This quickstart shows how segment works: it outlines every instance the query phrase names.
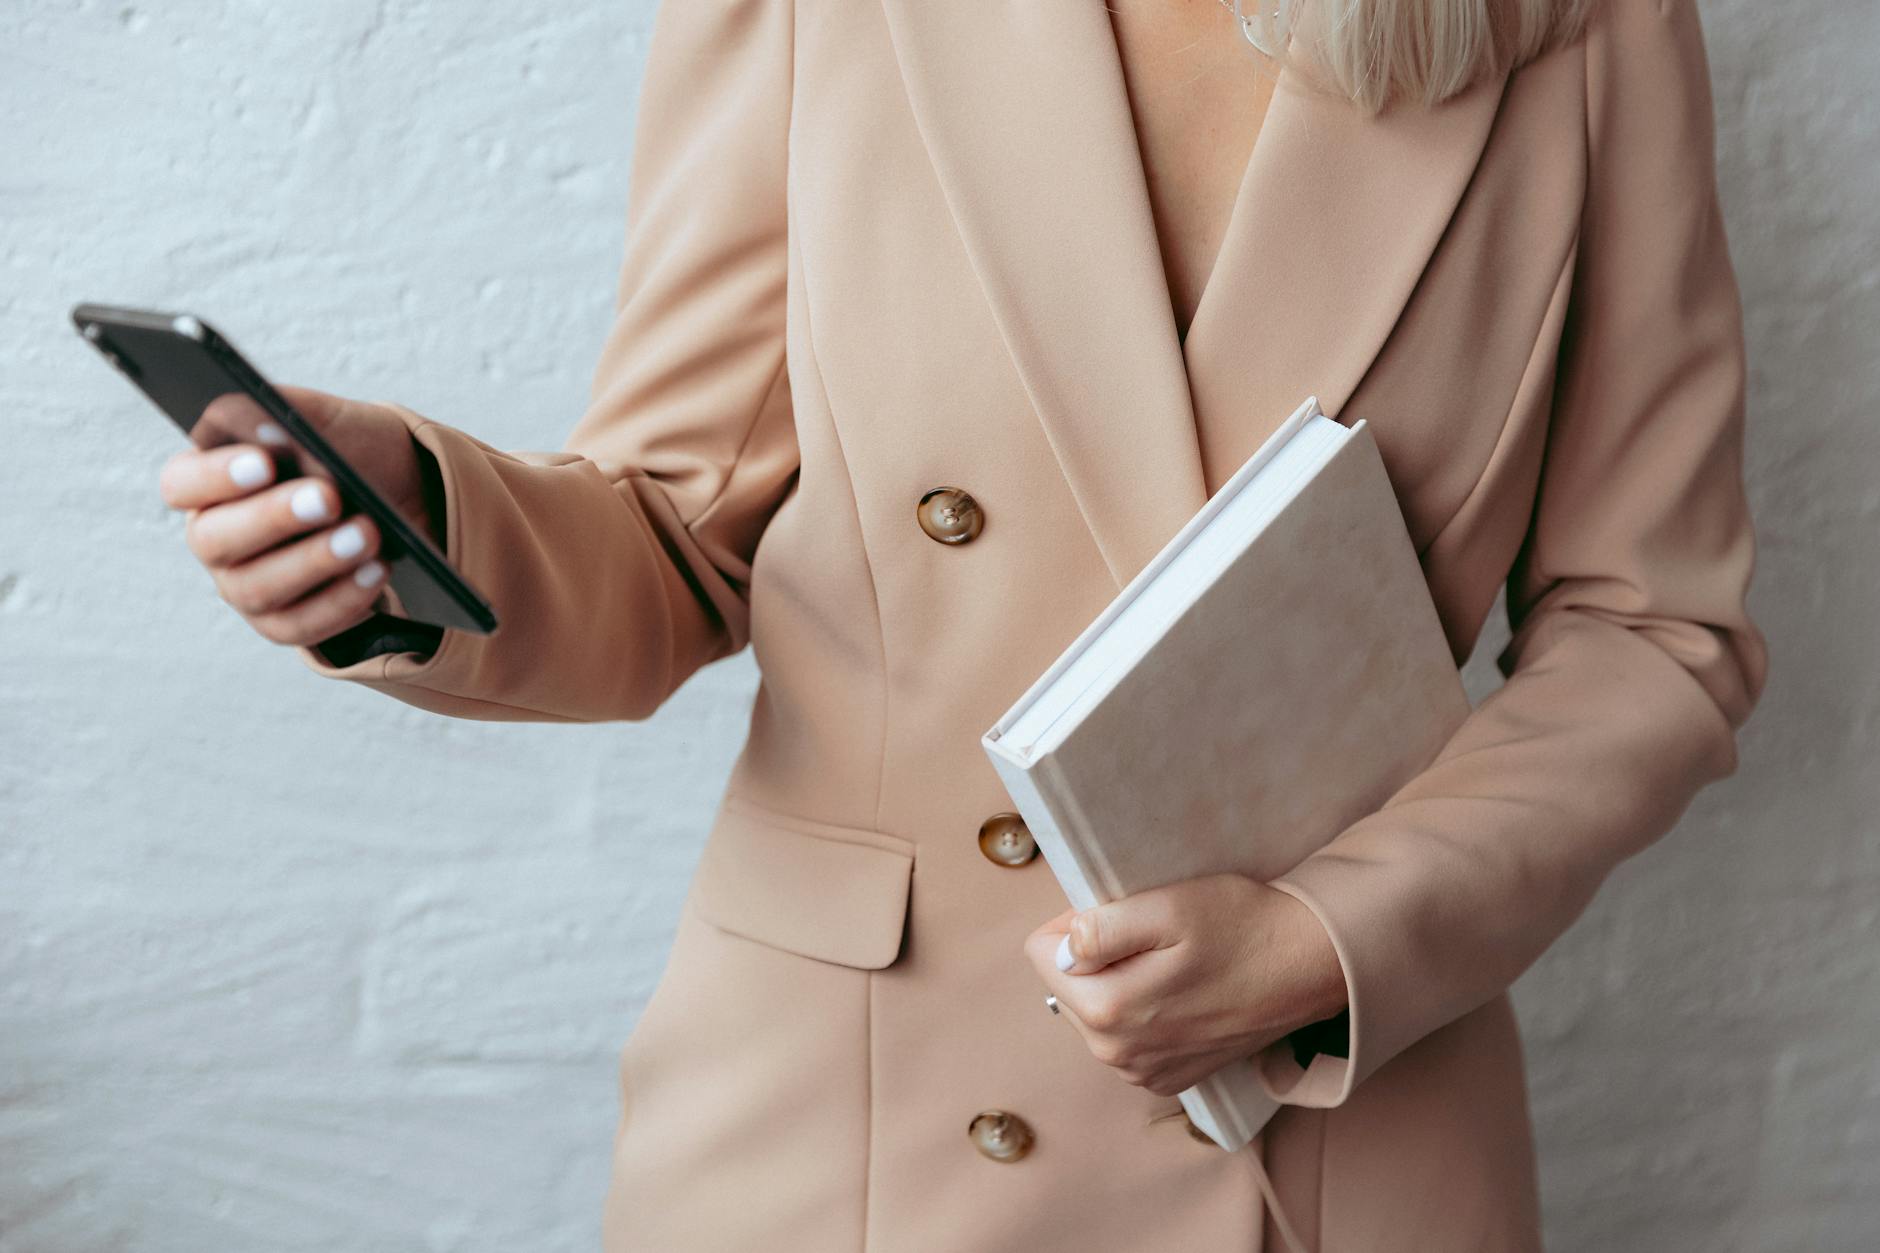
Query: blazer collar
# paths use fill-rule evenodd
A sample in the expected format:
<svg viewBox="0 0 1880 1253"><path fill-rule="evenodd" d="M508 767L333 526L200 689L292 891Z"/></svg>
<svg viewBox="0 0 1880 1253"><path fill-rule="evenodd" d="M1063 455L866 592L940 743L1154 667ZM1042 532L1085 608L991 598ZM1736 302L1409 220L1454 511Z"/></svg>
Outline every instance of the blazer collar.
<svg viewBox="0 0 1880 1253"><path fill-rule="evenodd" d="M1431 110L1393 106L1374 118L1287 66L1278 81L1184 348L1178 340L1118 51L1103 0L881 0L911 107L950 212L1050 446L1118 587L1133 577L1255 447L1309 394L1336 418L1385 342L1453 212L1487 138L1507 76L1498 76ZM1310 47L1310 28L1301 27L1295 46Z"/></svg>

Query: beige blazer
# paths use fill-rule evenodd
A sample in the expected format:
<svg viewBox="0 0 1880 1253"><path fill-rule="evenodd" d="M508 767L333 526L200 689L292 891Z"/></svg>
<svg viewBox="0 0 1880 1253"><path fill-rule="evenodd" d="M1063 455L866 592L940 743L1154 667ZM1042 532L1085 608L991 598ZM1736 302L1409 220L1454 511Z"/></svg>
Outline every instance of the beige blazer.
<svg viewBox="0 0 1880 1253"><path fill-rule="evenodd" d="M646 719L697 668L750 644L763 673L747 733L657 989L621 1055L621 1120L604 1220L609 1253L1123 1253L1280 1248L1260 1167L1302 1245L1350 1253L1538 1249L1535 1165L1511 984L1580 913L1609 871L1671 828L1698 788L1735 770L1735 738L1765 683L1766 644L1744 609L1755 547L1741 474L1745 371L1739 301L1716 197L1707 59L1694 0L1608 0L1585 39L1430 111L1396 107L1373 120L1292 70L1279 83L1190 334L1178 343L1110 22L1098 0L674 0L660 8L641 90L619 298L587 408L558 452L509 452L401 408L443 470L450 558L492 599L505 625L490 638L447 631L438 650L308 667L453 717L536 721ZM1300 1062L1285 1041L1259 1058L1282 1111L1248 1150L1230 1154L1189 1134L1177 1100L1127 1084L1047 1010L1021 941L1066 902L1045 864L982 853L981 824L1010 809L979 735L1306 394L1375 432L1459 664L1505 583L1514 636L1498 659L1508 682L1480 704L1439 758L1381 808L1274 882L1310 907L1330 933L1348 983L1348 1044ZM1033 1135L1029 1153L1002 1161L974 1118L1004 1110ZM941 516L923 496L939 485L963 491L978 519Z"/></svg>

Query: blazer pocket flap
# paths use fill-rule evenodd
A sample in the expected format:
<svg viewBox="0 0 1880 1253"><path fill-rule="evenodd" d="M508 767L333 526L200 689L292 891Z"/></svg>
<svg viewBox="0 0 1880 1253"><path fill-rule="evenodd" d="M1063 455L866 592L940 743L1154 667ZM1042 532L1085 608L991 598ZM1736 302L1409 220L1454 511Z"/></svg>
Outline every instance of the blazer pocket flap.
<svg viewBox="0 0 1880 1253"><path fill-rule="evenodd" d="M695 911L706 921L728 932L809 958L862 969L880 969L898 957L906 921L914 851L913 842L873 830L834 825L773 811L728 794L706 840L690 890Z"/></svg>

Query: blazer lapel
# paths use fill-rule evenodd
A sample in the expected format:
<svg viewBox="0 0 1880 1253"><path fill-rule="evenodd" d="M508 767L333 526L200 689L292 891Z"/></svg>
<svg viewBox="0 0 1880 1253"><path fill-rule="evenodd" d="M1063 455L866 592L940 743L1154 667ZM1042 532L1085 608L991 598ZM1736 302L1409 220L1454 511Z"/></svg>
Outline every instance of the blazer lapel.
<svg viewBox="0 0 1880 1253"><path fill-rule="evenodd" d="M1375 116L1290 72L1277 84L1213 271L1185 339L1193 409L1210 493L1310 394L1337 419L1389 336L1455 211L1488 138L1508 75L1497 74L1433 109L1393 105Z"/></svg>
<svg viewBox="0 0 1880 1253"><path fill-rule="evenodd" d="M1501 83L1484 85L1434 111L1399 110L1368 121L1352 104L1312 89L1290 68L1282 74L1232 212L1228 234L1183 346L1178 340L1123 75L1107 10L1097 0L881 0L913 114L961 238L1049 444L1114 580L1125 585L1206 500L1213 488L1310 393L1335 417L1387 335L1459 198L1492 121ZM1203 444L1219 449L1204 469Z"/></svg>

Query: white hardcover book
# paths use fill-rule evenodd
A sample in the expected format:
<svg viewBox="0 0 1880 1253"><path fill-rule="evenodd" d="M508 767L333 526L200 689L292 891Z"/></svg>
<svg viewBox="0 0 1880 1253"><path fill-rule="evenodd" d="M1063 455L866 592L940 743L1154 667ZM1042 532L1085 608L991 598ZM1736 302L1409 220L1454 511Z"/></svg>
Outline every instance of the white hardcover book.
<svg viewBox="0 0 1880 1253"><path fill-rule="evenodd" d="M1082 909L1171 882L1228 871L1272 880L1384 802L1437 755L1471 708L1372 433L1361 418L1348 427L1324 415L1309 396L984 734L981 743L1072 905ZM1229 1064L1179 1095L1189 1117L1223 1149L1248 1144L1277 1109L1251 1057Z"/></svg>

